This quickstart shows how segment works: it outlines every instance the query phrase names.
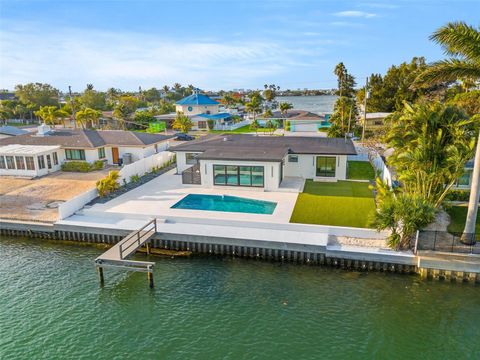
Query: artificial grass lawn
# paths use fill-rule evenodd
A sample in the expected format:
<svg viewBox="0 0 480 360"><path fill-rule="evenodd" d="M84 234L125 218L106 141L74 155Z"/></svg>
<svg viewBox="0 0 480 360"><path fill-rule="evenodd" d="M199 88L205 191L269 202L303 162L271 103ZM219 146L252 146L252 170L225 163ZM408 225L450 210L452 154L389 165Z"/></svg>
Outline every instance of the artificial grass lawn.
<svg viewBox="0 0 480 360"><path fill-rule="evenodd" d="M347 166L347 179L362 180L373 180L375 176L375 172L370 162L366 161L348 161Z"/></svg>
<svg viewBox="0 0 480 360"><path fill-rule="evenodd" d="M445 211L449 214L451 218L451 222L447 228L448 232L453 233L462 233L464 229L467 212L468 209L467 206L452 206ZM475 229L476 234L480 234L480 224L478 220L478 214Z"/></svg>
<svg viewBox="0 0 480 360"><path fill-rule="evenodd" d="M370 214L375 211L375 205L372 192L368 187L368 183L344 181L339 181L335 183L319 182L315 182L311 180L307 180L303 193L299 194L291 217L290 222L312 224L355 227L366 228L368 223Z"/></svg>

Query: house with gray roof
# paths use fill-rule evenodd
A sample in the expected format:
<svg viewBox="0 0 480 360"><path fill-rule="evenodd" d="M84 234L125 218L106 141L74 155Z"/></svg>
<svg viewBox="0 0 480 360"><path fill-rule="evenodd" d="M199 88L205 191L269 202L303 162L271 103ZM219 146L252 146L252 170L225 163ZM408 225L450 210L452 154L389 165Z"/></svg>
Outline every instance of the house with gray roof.
<svg viewBox="0 0 480 360"><path fill-rule="evenodd" d="M277 191L284 180L293 178L302 179L312 179L316 181L334 181L346 179L348 155L357 155L353 142L349 139L338 138L257 136L241 134L207 136L174 147L169 150L175 152L177 157L177 172L182 174L184 183L191 183L200 184L206 187L226 186L231 187L245 187L262 189L266 191Z"/></svg>
<svg viewBox="0 0 480 360"><path fill-rule="evenodd" d="M19 175L17 170L24 170L35 171L39 169L44 169L48 172L56 171L64 161L86 161L92 163L99 160L111 165L118 164L127 164L144 158L168 149L170 140L173 136L117 130L94 130L72 129L52 129L46 125L40 125L36 131L8 138L0 139L0 174L7 175ZM35 151L43 151L46 149L52 152L46 155L42 154L37 156ZM19 159L25 154L29 154L27 159ZM27 160L30 165L26 167Z"/></svg>

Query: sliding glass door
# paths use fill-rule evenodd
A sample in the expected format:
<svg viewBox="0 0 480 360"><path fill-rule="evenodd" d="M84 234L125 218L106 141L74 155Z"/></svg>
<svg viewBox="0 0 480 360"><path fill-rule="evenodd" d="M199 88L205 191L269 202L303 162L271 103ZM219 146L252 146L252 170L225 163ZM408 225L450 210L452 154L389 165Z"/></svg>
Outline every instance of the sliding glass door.
<svg viewBox="0 0 480 360"><path fill-rule="evenodd" d="M336 171L336 157L321 156L317 156L316 159L316 176L319 177L335 177Z"/></svg>
<svg viewBox="0 0 480 360"><path fill-rule="evenodd" d="M236 186L259 187L264 187L264 166L247 166L225 165L213 165L214 185Z"/></svg>

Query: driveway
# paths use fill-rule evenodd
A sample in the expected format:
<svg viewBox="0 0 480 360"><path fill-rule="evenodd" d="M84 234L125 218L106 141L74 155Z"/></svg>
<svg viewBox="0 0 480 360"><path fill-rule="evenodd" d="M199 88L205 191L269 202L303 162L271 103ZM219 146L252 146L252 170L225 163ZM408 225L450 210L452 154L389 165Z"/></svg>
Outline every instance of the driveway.
<svg viewBox="0 0 480 360"><path fill-rule="evenodd" d="M95 187L96 181L106 176L109 169L87 173L58 172L39 178L31 179L8 177L4 176L0 177L0 218L16 220L29 221L54 222L58 219L58 213L57 209L59 204Z"/></svg>

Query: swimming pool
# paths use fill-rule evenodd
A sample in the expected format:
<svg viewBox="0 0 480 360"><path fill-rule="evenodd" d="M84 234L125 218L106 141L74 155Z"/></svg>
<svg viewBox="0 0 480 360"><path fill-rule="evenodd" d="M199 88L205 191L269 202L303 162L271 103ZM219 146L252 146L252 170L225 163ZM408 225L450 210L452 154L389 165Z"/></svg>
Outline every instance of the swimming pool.
<svg viewBox="0 0 480 360"><path fill-rule="evenodd" d="M171 208L195 210L207 210L211 211L234 212L264 214L272 214L276 207L277 203L268 201L256 200L234 196L220 195L189 194L171 207Z"/></svg>

